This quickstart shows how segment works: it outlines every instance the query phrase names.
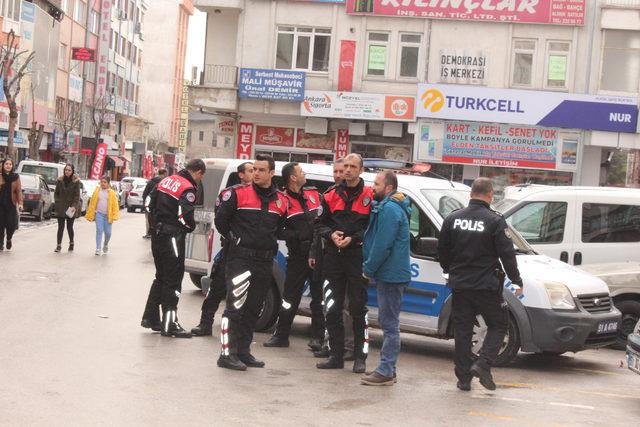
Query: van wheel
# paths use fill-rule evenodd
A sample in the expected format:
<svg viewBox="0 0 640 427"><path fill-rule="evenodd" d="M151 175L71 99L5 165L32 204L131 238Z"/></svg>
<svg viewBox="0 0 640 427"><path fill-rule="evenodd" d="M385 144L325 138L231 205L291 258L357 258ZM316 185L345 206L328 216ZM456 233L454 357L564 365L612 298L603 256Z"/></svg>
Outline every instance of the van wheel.
<svg viewBox="0 0 640 427"><path fill-rule="evenodd" d="M255 331L262 332L266 332L274 326L277 320L280 306L280 300L279 293L275 284L273 283L266 295L265 302L261 310L255 327Z"/></svg>
<svg viewBox="0 0 640 427"><path fill-rule="evenodd" d="M201 289L201 278L205 275L202 275L194 273L189 273L190 278L193 284L199 289Z"/></svg>
<svg viewBox="0 0 640 427"><path fill-rule="evenodd" d="M520 348L520 341L519 330L516 322L510 312L509 314L509 321L506 335L495 362L492 366L505 366L515 359ZM487 330L487 326L482 316L477 316L477 324L474 326L472 340L472 350L474 357L478 357L486 336Z"/></svg>
<svg viewBox="0 0 640 427"><path fill-rule="evenodd" d="M622 314L621 322L618 328L618 334L615 343L610 346L613 348L619 350L625 350L627 343L627 336L634 331L633 330L640 317L640 302L632 300L623 300L619 301L614 301L614 305Z"/></svg>

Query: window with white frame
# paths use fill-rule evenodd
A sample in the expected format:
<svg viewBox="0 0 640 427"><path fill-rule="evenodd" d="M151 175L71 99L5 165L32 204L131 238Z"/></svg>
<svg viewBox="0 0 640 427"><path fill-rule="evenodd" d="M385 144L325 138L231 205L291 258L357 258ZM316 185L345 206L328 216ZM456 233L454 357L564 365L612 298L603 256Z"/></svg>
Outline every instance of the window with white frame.
<svg viewBox="0 0 640 427"><path fill-rule="evenodd" d="M322 72L327 72L329 67L331 36L331 29L300 27L278 26L278 32L276 56L276 69L289 69Z"/></svg>
<svg viewBox="0 0 640 427"><path fill-rule="evenodd" d="M10 20L16 22L20 22L21 0L3 0L1 4L0 9L1 15Z"/></svg>
<svg viewBox="0 0 640 427"><path fill-rule="evenodd" d="M384 77L387 75L387 69L389 45L390 34L381 32L369 32L367 36L367 58L365 64L367 76Z"/></svg>
<svg viewBox="0 0 640 427"><path fill-rule="evenodd" d="M532 87L535 69L536 44L536 40L530 39L515 39L513 42L512 80L512 86Z"/></svg>
<svg viewBox="0 0 640 427"><path fill-rule="evenodd" d="M75 0L74 15L74 20L84 26L86 23L86 4L81 0Z"/></svg>
<svg viewBox="0 0 640 427"><path fill-rule="evenodd" d="M640 31L616 30L610 30L606 29L604 36L604 45L602 61L602 69L600 81L600 89L610 91L620 92L637 93L639 89L640 65Z"/></svg>
<svg viewBox="0 0 640 427"><path fill-rule="evenodd" d="M545 87L553 89L565 89L568 87L569 65L569 59L571 47L571 43L566 41L547 41L547 51Z"/></svg>
<svg viewBox="0 0 640 427"><path fill-rule="evenodd" d="M84 64L80 61L75 60L71 60L70 68L69 72L79 77L82 77L82 64Z"/></svg>
<svg viewBox="0 0 640 427"><path fill-rule="evenodd" d="M418 71L420 55L420 51L422 38L421 34L416 34L400 33L399 61L398 68L398 78L418 78Z"/></svg>
<svg viewBox="0 0 640 427"><path fill-rule="evenodd" d="M99 16L97 12L93 10L90 11L89 29L92 33L97 34L98 34L99 26Z"/></svg>
<svg viewBox="0 0 640 427"><path fill-rule="evenodd" d="M59 47L58 62L58 68L65 70L67 69L68 60L67 57L67 45L63 43L60 43Z"/></svg>

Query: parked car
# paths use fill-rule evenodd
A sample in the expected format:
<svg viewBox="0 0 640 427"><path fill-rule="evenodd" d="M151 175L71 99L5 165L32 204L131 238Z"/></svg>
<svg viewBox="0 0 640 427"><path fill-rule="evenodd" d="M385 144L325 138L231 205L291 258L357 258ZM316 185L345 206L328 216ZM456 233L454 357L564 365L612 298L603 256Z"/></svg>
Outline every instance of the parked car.
<svg viewBox="0 0 640 427"><path fill-rule="evenodd" d="M31 215L38 221L42 221L46 218L51 218L53 207L53 194L44 178L40 175L29 173L19 173L24 198L22 215Z"/></svg>
<svg viewBox="0 0 640 427"><path fill-rule="evenodd" d="M640 374L640 321L638 321L632 333L628 335L627 354L627 358L628 368L638 374Z"/></svg>
<svg viewBox="0 0 640 427"><path fill-rule="evenodd" d="M135 212L138 208L142 213L144 210L144 202L142 196L148 180L142 180L138 179L137 181L134 181L132 189L129 192L127 198L127 212Z"/></svg>
<svg viewBox="0 0 640 427"><path fill-rule="evenodd" d="M640 241L640 189L601 187L561 187L538 185L523 185L506 188L504 199L494 206L504 214L508 223L516 229L536 251L570 264L576 265L605 281L609 287L613 303L622 313L617 340L613 347L621 350L625 349L628 335L640 318L640 252L638 248Z"/></svg>
<svg viewBox="0 0 640 427"><path fill-rule="evenodd" d="M125 207L128 207L127 202L129 192L130 192L137 183L142 182L146 183L146 179L138 177L125 177L120 181L125 201Z"/></svg>
<svg viewBox="0 0 640 427"><path fill-rule="evenodd" d="M81 180L81 191L82 209L81 213L84 215L87 210L89 201L95 190L100 184L100 180Z"/></svg>
<svg viewBox="0 0 640 427"><path fill-rule="evenodd" d="M124 194L122 183L119 181L111 181L111 186L117 194L118 198L119 204L120 209L124 208L126 203L126 198Z"/></svg>
<svg viewBox="0 0 640 427"><path fill-rule="evenodd" d="M616 340L620 312L612 306L608 287L602 280L569 265L536 253L517 231L511 229L519 267L524 283L524 296L521 300L514 296L512 283L505 279L503 295L508 306L510 322L507 334L496 363L503 366L515 358L519 350L534 353L552 353L575 352L609 345ZM399 190L410 199L412 212L410 220L412 281L406 291L400 317L401 331L445 339L452 339L451 310L451 291L446 285L442 270L437 260L437 237L444 218L451 212L468 204L470 190L468 186L440 179L398 174ZM215 256L221 249L221 244L213 225L215 200L221 190L238 182L236 168L243 160L217 159L204 159L207 169L200 192L196 198L196 230L187 237L185 266L192 279L205 290L210 284L209 277ZM260 331L270 328L277 320L286 268L287 246L280 242L278 254L274 259L272 281L256 327ZM333 184L332 167L327 165L302 164L309 186L315 186L321 191ZM377 296L375 286L368 289L369 320L375 325L377 321ZM474 332L474 352L481 347L486 331L486 324L480 316ZM299 311L304 314L310 314L307 288ZM371 185L376 175L365 172L362 176L367 185ZM276 180L280 181L282 162L276 162Z"/></svg>
<svg viewBox="0 0 640 427"><path fill-rule="evenodd" d="M20 162L16 171L18 173L28 173L40 175L42 176L48 185L51 192L53 193L57 184L57 179L64 174L65 163L54 163L26 160Z"/></svg>

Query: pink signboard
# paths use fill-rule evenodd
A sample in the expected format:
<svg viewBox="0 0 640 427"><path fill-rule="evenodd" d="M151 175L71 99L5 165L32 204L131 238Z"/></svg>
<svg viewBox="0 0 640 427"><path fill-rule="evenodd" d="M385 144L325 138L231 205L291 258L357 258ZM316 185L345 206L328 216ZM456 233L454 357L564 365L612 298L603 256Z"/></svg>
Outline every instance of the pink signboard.
<svg viewBox="0 0 640 427"><path fill-rule="evenodd" d="M513 0L509 1L501 0L347 0L346 5L347 13L385 16L478 21L510 23L528 23L579 26L584 25L585 15L585 0Z"/></svg>

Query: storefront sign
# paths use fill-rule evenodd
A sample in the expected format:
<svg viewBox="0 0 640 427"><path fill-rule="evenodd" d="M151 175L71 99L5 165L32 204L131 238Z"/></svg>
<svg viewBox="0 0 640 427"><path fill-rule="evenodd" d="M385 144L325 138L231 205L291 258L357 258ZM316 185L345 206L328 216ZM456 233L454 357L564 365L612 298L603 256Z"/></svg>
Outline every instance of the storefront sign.
<svg viewBox="0 0 640 427"><path fill-rule="evenodd" d="M102 0L100 12L101 16L99 34L98 49L96 87L96 96L99 98L105 95L106 89L108 68L109 56L109 50L111 26L111 12L113 4L112 0Z"/></svg>
<svg viewBox="0 0 640 427"><path fill-rule="evenodd" d="M585 0L346 0L346 9L348 14L365 14L383 16L479 21L488 22L517 23L527 23L584 26L585 10Z"/></svg>
<svg viewBox="0 0 640 427"><path fill-rule="evenodd" d="M80 77L70 73L68 81L69 99L76 102L82 102L83 86L83 79Z"/></svg>
<svg viewBox="0 0 640 427"><path fill-rule="evenodd" d="M417 116L432 118L520 124L553 127L635 133L638 119L637 99L632 97L619 97L600 95L588 95L557 92L550 92L487 88L470 86L418 84L418 97Z"/></svg>
<svg viewBox="0 0 640 427"><path fill-rule="evenodd" d="M304 100L305 77L305 72L262 69L242 68L240 72L240 77L239 94L240 98L266 99L286 101L300 102Z"/></svg>
<svg viewBox="0 0 640 427"><path fill-rule="evenodd" d="M557 129L499 124L492 124L468 122L446 122L442 150L442 161L448 163L471 164L485 166L546 169L556 169L557 148L559 133Z"/></svg>
<svg viewBox="0 0 640 427"><path fill-rule="evenodd" d="M273 127L261 126L256 126L256 134L255 143L258 145L265 145L276 146L293 147L295 130L291 128Z"/></svg>
<svg viewBox="0 0 640 427"><path fill-rule="evenodd" d="M440 81L444 83L471 84L475 84L480 85L484 84L486 76L487 58L482 52L475 53L471 53L452 50L441 50L439 55L440 59Z"/></svg>
<svg viewBox="0 0 640 427"><path fill-rule="evenodd" d="M352 91L353 85L353 79L355 59L356 42L352 40L342 40L341 44L339 68L338 81L338 91Z"/></svg>
<svg viewBox="0 0 640 427"><path fill-rule="evenodd" d="M51 146L52 150L59 151L64 149L65 144L64 135L63 131L54 128L52 142Z"/></svg>
<svg viewBox="0 0 640 427"><path fill-rule="evenodd" d="M313 134L305 133L304 129L298 129L297 132L296 147L299 148L311 149L328 150L333 150L335 146L336 140L336 132L330 132L326 135Z"/></svg>
<svg viewBox="0 0 640 427"><path fill-rule="evenodd" d="M349 133L348 129L338 129L336 138L335 155L335 160L337 160L346 157L349 152Z"/></svg>
<svg viewBox="0 0 640 427"><path fill-rule="evenodd" d="M79 132L73 131L69 131L67 135L67 142L65 151L72 154L76 154L79 153L81 142L81 136Z"/></svg>
<svg viewBox="0 0 640 427"><path fill-rule="evenodd" d="M250 159L252 154L253 124L251 123L240 122L238 125L238 137L236 153L236 158L241 159Z"/></svg>
<svg viewBox="0 0 640 427"><path fill-rule="evenodd" d="M94 161L92 167L90 171L90 179L95 180L100 179L103 173L104 168L107 155L108 145L109 144L101 143L96 145L96 149Z"/></svg>
<svg viewBox="0 0 640 427"><path fill-rule="evenodd" d="M229 118L225 118L218 117L216 120L216 135L233 135L236 123L234 119Z"/></svg>
<svg viewBox="0 0 640 427"><path fill-rule="evenodd" d="M72 47L72 60L87 62L95 62L96 58L96 54L95 49L80 47Z"/></svg>
<svg viewBox="0 0 640 427"><path fill-rule="evenodd" d="M183 81L182 91L180 111L179 132L179 150L182 154L186 152L187 139L188 131L189 107L189 83L188 79Z"/></svg>
<svg viewBox="0 0 640 427"><path fill-rule="evenodd" d="M414 121L415 115L415 98L411 96L400 96L377 94L345 92L306 91L304 101L301 105L301 115L311 117L320 117L354 119L396 121Z"/></svg>
<svg viewBox="0 0 640 427"><path fill-rule="evenodd" d="M143 177L147 179L149 179L153 178L155 174L153 166L153 151L146 151L143 162Z"/></svg>

